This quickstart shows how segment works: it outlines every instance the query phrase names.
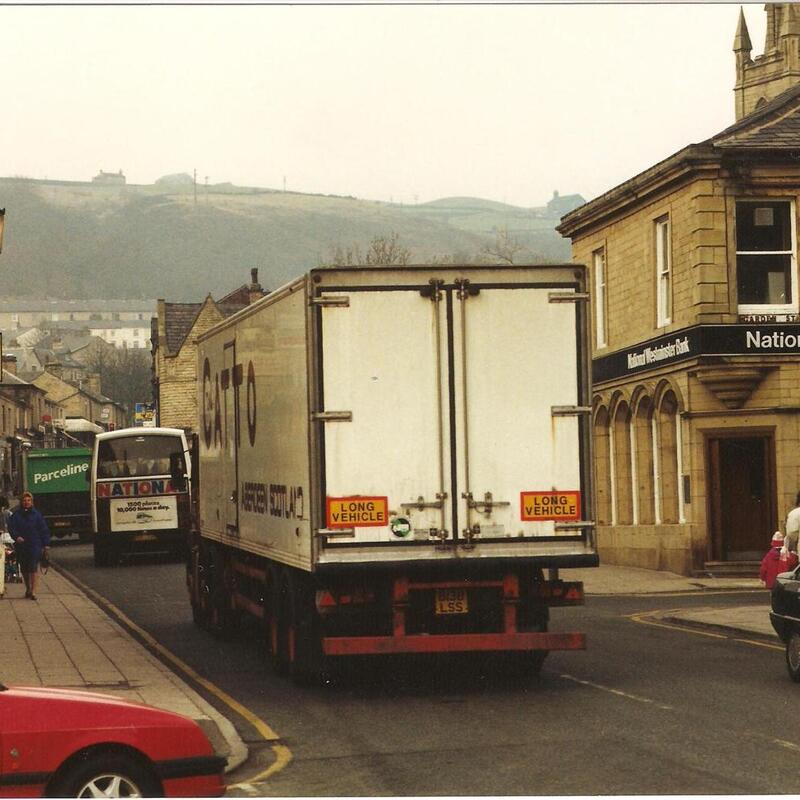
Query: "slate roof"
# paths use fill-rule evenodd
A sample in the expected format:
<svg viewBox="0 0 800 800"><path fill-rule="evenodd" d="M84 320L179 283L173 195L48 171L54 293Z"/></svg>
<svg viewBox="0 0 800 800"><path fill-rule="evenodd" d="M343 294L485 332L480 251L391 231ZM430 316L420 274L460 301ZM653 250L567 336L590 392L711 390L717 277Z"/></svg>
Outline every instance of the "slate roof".
<svg viewBox="0 0 800 800"><path fill-rule="evenodd" d="M800 83L783 92L764 105L710 139L714 147L725 149L731 148L786 149L795 149L800 147Z"/></svg>
<svg viewBox="0 0 800 800"><path fill-rule="evenodd" d="M204 303L164 303L165 326L167 349L170 354L176 354L180 349L186 337L191 330ZM214 304L220 312L226 318L246 307L248 303L228 302L221 301Z"/></svg>
<svg viewBox="0 0 800 800"><path fill-rule="evenodd" d="M202 303L164 303L165 329L167 348L170 353L177 353L187 335L191 329L198 314L203 305Z"/></svg>

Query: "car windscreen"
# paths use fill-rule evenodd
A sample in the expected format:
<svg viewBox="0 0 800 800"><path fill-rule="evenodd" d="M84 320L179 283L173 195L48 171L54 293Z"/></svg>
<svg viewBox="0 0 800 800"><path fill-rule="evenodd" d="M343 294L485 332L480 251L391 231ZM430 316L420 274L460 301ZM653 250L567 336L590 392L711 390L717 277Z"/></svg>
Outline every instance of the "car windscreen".
<svg viewBox="0 0 800 800"><path fill-rule="evenodd" d="M184 473L182 438L176 436L156 435L146 436L135 436L114 438L100 441L98 447L97 478L115 478L149 476L165 476L170 474L170 455L180 454L180 470Z"/></svg>

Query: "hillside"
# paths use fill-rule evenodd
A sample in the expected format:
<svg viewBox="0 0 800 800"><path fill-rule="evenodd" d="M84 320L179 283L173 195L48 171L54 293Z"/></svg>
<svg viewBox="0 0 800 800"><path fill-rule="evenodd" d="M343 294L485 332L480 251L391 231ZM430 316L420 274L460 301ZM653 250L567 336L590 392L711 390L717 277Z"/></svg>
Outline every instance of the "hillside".
<svg viewBox="0 0 800 800"><path fill-rule="evenodd" d="M217 298L248 279L250 267L257 266L262 284L271 289L330 258L336 246L365 245L374 237L396 232L416 263L438 258L473 260L495 239L494 231L505 227L523 247L515 259L520 262L569 260L569 246L553 229L558 220L544 209L526 209L474 198L453 198L411 206L340 197L302 194L224 185L197 187L197 198L191 183L159 182L151 186L120 185L0 178L0 207L6 208L4 249L0 261L3 291L19 296L148 298L163 297L176 301L197 299L209 291Z"/></svg>

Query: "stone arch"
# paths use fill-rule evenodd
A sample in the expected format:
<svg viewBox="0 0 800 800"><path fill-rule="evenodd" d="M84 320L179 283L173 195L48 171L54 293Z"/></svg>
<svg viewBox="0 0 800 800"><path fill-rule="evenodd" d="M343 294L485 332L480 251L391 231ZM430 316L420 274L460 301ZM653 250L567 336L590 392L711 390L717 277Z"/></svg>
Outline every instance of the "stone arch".
<svg viewBox="0 0 800 800"><path fill-rule="evenodd" d="M628 401L620 397L615 404L612 418L613 468L613 480L615 503L616 507L615 522L619 524L633 524L633 501L631 464L630 407Z"/></svg>
<svg viewBox="0 0 800 800"><path fill-rule="evenodd" d="M679 439L678 426L680 422L680 405L678 397L670 387L660 393L657 408L657 436L660 479L661 518L664 523L678 523L680 518L679 473L679 462L678 451Z"/></svg>
<svg viewBox="0 0 800 800"><path fill-rule="evenodd" d="M653 392L654 407L657 409L661 406L662 400L665 394L670 393L673 395L677 404L679 413L685 409L685 404L679 388L671 383L668 379L662 379L657 384Z"/></svg>
<svg viewBox="0 0 800 800"><path fill-rule="evenodd" d="M612 490L611 483L612 479L610 441L610 417L608 409L605 405L600 404L595 407L593 419L594 465L596 505L596 520L598 524L611 524L613 520L612 513Z"/></svg>

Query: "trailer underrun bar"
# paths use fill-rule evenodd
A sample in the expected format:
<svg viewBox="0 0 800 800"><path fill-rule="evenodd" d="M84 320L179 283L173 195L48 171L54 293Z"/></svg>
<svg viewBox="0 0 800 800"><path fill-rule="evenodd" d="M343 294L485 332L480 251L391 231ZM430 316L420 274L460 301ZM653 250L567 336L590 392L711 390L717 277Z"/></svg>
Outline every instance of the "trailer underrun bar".
<svg viewBox="0 0 800 800"><path fill-rule="evenodd" d="M328 656L340 656L397 653L411 653L517 651L582 650L586 648L585 633L520 632L517 628L517 608L520 597L518 575L507 574L500 580L413 582L406 577L396 578L393 584L392 606L393 616L393 636L358 636L324 637L322 641L323 653ZM406 613L409 606L409 595L411 591L438 588L473 588L499 586L503 592L503 613L504 631L494 633L418 634L406 634Z"/></svg>

